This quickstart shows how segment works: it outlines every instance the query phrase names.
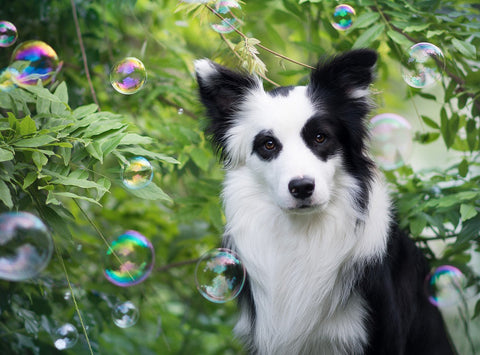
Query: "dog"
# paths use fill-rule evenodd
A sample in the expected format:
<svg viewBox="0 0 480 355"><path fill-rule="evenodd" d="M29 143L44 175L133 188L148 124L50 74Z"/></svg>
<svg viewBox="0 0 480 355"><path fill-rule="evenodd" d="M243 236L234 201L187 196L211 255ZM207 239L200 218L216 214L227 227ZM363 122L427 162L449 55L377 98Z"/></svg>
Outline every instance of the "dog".
<svg viewBox="0 0 480 355"><path fill-rule="evenodd" d="M250 354L268 355L375 354L438 355L455 353L439 310L429 302L424 291L424 284L429 268L426 260L414 243L397 225L385 181L368 154L368 128L367 117L372 105L369 92L377 59L376 52L366 49L356 49L321 61L311 72L309 85L279 87L269 91L264 90L261 80L254 75L232 70L206 59L194 61L200 99L205 107L209 124L208 130L225 166L223 197L226 222L223 246L236 252L246 268L247 280L238 300L240 313L234 332Z"/></svg>

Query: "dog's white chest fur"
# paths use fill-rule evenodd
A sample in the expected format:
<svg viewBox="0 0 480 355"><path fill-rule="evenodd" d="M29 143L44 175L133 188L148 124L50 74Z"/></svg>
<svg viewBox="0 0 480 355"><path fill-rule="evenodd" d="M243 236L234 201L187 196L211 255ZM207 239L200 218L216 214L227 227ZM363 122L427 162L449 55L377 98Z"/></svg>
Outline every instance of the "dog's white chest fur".
<svg viewBox="0 0 480 355"><path fill-rule="evenodd" d="M359 217L346 190L354 188L352 179L346 174L338 173L335 177L335 188L337 192L328 209L319 214L287 214L272 203L248 169L241 168L227 172L224 193L227 228L226 233L230 235L237 251L248 270L252 294L255 301L256 319L252 320L247 312L242 312L234 332L241 338L253 332L254 345L260 354L351 354L362 352L360 347L368 341L364 321L368 311L361 296L352 291L356 271L353 266L360 260L379 257L384 252L388 221L389 200L383 186L375 179L370 195L371 203L368 214L362 218L362 223L356 223ZM376 221L370 221L374 214Z"/></svg>

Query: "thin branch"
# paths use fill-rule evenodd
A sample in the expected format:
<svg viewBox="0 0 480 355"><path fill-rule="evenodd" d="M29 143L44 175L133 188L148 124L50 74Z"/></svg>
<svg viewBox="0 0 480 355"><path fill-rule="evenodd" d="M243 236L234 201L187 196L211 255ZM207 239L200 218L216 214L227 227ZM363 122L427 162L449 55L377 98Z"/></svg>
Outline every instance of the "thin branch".
<svg viewBox="0 0 480 355"><path fill-rule="evenodd" d="M169 270L170 269L174 268L188 265L196 263L201 259L199 258L195 259L188 260L172 263L156 268L155 271L160 272L164 272Z"/></svg>
<svg viewBox="0 0 480 355"><path fill-rule="evenodd" d="M82 38L81 32L78 20L77 12L76 7L74 0L71 0L72 11L77 35L82 55L82 57L86 74L87 80L88 81L93 100L100 110L100 106L98 101L96 95L90 75L88 67L88 65L86 53Z"/></svg>

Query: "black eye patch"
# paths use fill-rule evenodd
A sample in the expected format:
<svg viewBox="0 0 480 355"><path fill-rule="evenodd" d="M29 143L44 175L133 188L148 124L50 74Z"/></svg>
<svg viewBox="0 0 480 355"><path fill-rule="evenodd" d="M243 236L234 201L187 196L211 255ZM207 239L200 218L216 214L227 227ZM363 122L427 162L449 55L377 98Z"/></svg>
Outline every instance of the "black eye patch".
<svg viewBox="0 0 480 355"><path fill-rule="evenodd" d="M338 150L338 144L333 129L327 120L317 117L311 117L306 123L302 129L301 136L307 146L316 156L325 161Z"/></svg>
<svg viewBox="0 0 480 355"><path fill-rule="evenodd" d="M265 130L260 132L256 135L254 139L253 144L252 154L258 154L259 158L266 161L270 161L276 158L279 154L282 149L282 146L279 140L276 138L271 130Z"/></svg>

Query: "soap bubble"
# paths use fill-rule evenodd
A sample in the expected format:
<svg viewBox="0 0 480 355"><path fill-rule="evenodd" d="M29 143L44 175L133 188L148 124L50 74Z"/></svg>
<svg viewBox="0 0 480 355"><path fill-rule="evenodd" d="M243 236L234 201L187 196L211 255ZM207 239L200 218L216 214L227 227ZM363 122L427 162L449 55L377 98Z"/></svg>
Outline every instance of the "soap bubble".
<svg viewBox="0 0 480 355"><path fill-rule="evenodd" d="M71 323L66 323L55 330L54 335L54 346L59 350L63 350L71 348L77 343L79 335L77 330Z"/></svg>
<svg viewBox="0 0 480 355"><path fill-rule="evenodd" d="M195 280L197 288L203 297L212 302L219 303L224 303L237 297L241 291L244 285L246 277L246 272L244 267L235 253L228 249L220 248L209 251L201 257L196 266L195 273Z"/></svg>
<svg viewBox="0 0 480 355"><path fill-rule="evenodd" d="M391 113L383 113L372 118L370 122L371 128L371 152L378 165L385 170L392 170L403 166L410 157L412 150L412 142L411 125L404 117Z"/></svg>
<svg viewBox="0 0 480 355"><path fill-rule="evenodd" d="M116 304L112 310L112 318L115 324L116 325L121 328L127 328L135 325L138 320L139 316L139 312L136 306L130 301L125 302Z"/></svg>
<svg viewBox="0 0 480 355"><path fill-rule="evenodd" d="M225 18L218 23L211 24L211 28L218 33L225 34L233 32L236 29L241 26L243 22L233 13L234 9L240 10L241 8L238 2L229 0L231 1L219 1L216 3L215 10L218 14L224 15L228 15L230 17L222 16Z"/></svg>
<svg viewBox="0 0 480 355"><path fill-rule="evenodd" d="M136 93L143 87L146 82L147 77L147 73L143 63L138 59L134 57L128 57L123 59L113 66L110 73L110 80L111 84L116 91L122 94L129 95Z"/></svg>
<svg viewBox="0 0 480 355"><path fill-rule="evenodd" d="M144 281L150 274L153 268L154 262L154 248L150 241L143 235L133 230L128 230L114 241L111 244L105 255L105 268L104 273L108 281L118 286L125 287L135 285Z"/></svg>
<svg viewBox="0 0 480 355"><path fill-rule="evenodd" d="M0 21L0 47L8 47L14 44L17 39L18 35L15 25L8 21Z"/></svg>
<svg viewBox="0 0 480 355"><path fill-rule="evenodd" d="M466 285L466 279L460 270L455 267L446 265L437 268L427 276L426 283L427 292L429 300L432 304L438 307L444 307L459 304L464 296L463 292Z"/></svg>
<svg viewBox="0 0 480 355"><path fill-rule="evenodd" d="M233 0L228 0L226 1L217 1L215 8L218 13L222 14L226 14L231 11L232 8L236 8L239 9L241 8L238 2Z"/></svg>
<svg viewBox="0 0 480 355"><path fill-rule="evenodd" d="M346 30L352 26L355 18L355 12L354 8L349 5L342 4L335 7L333 15L332 26L336 29L342 31Z"/></svg>
<svg viewBox="0 0 480 355"><path fill-rule="evenodd" d="M53 251L53 240L45 224L37 217L32 214L25 212L8 212L0 215L0 278L13 281L21 281L35 276L45 268L49 262Z"/></svg>
<svg viewBox="0 0 480 355"><path fill-rule="evenodd" d="M436 46L430 43L422 42L414 45L409 49L407 58L402 62L402 75L405 82L410 86L416 88L424 88L432 85L441 78L442 74L441 73L445 67L445 60L442 51Z"/></svg>
<svg viewBox="0 0 480 355"><path fill-rule="evenodd" d="M178 115L183 115L184 111L184 109L183 108L179 108L177 112Z"/></svg>
<svg viewBox="0 0 480 355"><path fill-rule="evenodd" d="M46 85L52 81L57 73L60 69L62 64L59 60L56 52L49 45L44 42L36 40L24 42L17 46L13 52L11 62L14 63L20 61L24 61L29 64L21 69L15 79L19 84L28 85L35 85L39 79L41 80L43 85Z"/></svg>
<svg viewBox="0 0 480 355"><path fill-rule="evenodd" d="M152 181L153 177L153 167L149 161L143 157L138 156L132 158L128 160L127 164L123 167L122 174L122 181L125 187L132 189L140 189L146 187Z"/></svg>

